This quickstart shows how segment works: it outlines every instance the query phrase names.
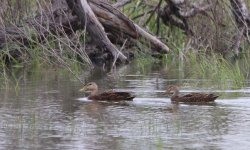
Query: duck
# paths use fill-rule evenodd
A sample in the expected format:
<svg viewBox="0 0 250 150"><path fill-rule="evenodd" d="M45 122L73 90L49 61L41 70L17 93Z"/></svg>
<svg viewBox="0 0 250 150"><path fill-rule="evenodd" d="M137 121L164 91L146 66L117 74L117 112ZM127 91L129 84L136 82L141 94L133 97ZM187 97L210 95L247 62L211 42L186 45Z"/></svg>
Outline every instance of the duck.
<svg viewBox="0 0 250 150"><path fill-rule="evenodd" d="M112 91L100 93L98 91L98 85L94 82L90 82L88 83L84 86L84 87L79 90L79 92L90 91L90 95L88 97L89 100L102 101L131 101L133 100L135 96L134 96L127 92L118 92Z"/></svg>
<svg viewBox="0 0 250 150"><path fill-rule="evenodd" d="M168 87L166 93L171 94L172 94L171 99L172 102L178 102L195 103L203 103L214 102L216 98L220 97L217 95L212 94L198 93L191 93L181 96L179 94L179 87L175 85L171 85L169 86Z"/></svg>

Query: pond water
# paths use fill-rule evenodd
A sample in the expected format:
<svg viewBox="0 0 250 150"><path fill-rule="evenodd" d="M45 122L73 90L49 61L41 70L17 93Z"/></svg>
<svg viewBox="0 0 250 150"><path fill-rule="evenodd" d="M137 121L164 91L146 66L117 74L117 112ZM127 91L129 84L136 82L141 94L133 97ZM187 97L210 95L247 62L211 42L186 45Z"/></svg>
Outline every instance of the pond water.
<svg viewBox="0 0 250 150"><path fill-rule="evenodd" d="M92 102L86 99L87 94L79 93L78 90L81 86L81 83L69 75L61 74L54 70L41 71L38 73L27 72L18 74L18 85L14 86L2 86L0 93L0 149L16 150L17 149L61 149L65 150L84 149L102 150L103 149L141 149L145 150L150 149L249 149L250 145L250 85L246 81L246 87L239 89L227 88L221 89L218 83L212 81L207 79L194 79L186 77L184 73L178 69L170 71L162 66L150 66L142 69L132 64L127 66L117 69L115 73L110 74L106 74L98 70L84 73L84 81L96 81L102 89L114 89L120 91L126 91L133 92L136 97L133 102L119 103ZM177 84L182 85L181 93L196 92L212 92L221 95L215 103L204 105L176 104L171 103L170 99L164 94L166 86L170 84Z"/></svg>

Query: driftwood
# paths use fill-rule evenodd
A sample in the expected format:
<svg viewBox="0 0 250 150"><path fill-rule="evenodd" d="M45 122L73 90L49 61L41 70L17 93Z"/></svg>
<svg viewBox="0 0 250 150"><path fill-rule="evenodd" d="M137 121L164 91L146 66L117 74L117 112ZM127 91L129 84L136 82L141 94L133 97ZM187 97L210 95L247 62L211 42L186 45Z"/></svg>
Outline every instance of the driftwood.
<svg viewBox="0 0 250 150"><path fill-rule="evenodd" d="M87 1L85 0L78 0L75 2L71 0L66 0L68 4L71 8L77 15L80 20L84 28L85 26L87 30L90 34L94 40L95 43L100 47L104 47L108 49L112 54L115 59L117 56L120 60L124 62L127 58L111 43L106 34L103 27L90 7Z"/></svg>
<svg viewBox="0 0 250 150"><path fill-rule="evenodd" d="M102 58L112 62L127 62L130 57L130 52L126 52L126 48L137 45L139 42L150 47L152 51L149 51L153 54L156 52L161 54L165 54L169 52L169 48L151 33L145 30L127 17L120 11L116 9L132 1L130 0L121 0L112 5L106 1L100 0L52 0L52 6L50 10L45 10L37 17L27 21L24 26L16 25L0 26L0 49L4 47L6 43L15 43L19 44L23 47L27 47L33 40L27 29L33 31L37 36L38 42L43 43L47 36L52 34L59 37L66 34L69 38L76 30L86 30L91 38L91 44L98 46L95 48L85 48L84 50L89 56L93 60L94 57ZM165 0L166 3L163 3L164 0L159 0L158 3L150 5L150 10L146 13L148 17L144 25L148 23L154 14L158 15L156 22L159 29L160 18L166 26L175 26L183 30L187 34L187 38L193 39L189 44L197 48L200 46L211 46L211 49L218 49L223 53L226 51L233 51L237 54L239 52L241 40L245 37L250 44L249 36L250 16L244 0L230 0L231 8L234 15L238 31L233 39L230 37L230 43L225 43L225 46L219 42L217 42L219 38L212 28L211 24L207 24L209 33L205 35L198 34L201 28L194 32L195 22L191 22L193 17L200 13L198 17L205 16L204 23L211 18L212 25L219 27L227 26L220 22L219 17L213 17L215 11L216 2L199 1L195 2L186 0ZM71 41L72 49L81 47L80 43L74 44L74 40ZM215 47L220 44L223 49ZM146 5L148 5L146 1L142 1ZM203 20L199 20L201 24ZM224 35L219 33L218 35Z"/></svg>
<svg viewBox="0 0 250 150"><path fill-rule="evenodd" d="M100 21L106 28L111 28L112 30L119 31L126 35L130 35L128 36L135 39L141 38L148 42L150 42L151 46L152 49L164 54L168 53L169 52L169 48L167 46L154 36L146 31L136 24L134 23L128 18L121 13L121 12L110 5L101 1L91 0L90 1L92 10L93 10Z"/></svg>
<svg viewBox="0 0 250 150"><path fill-rule="evenodd" d="M184 6L186 3L186 1L184 0L164 0L168 3L167 4L164 8L159 11L159 15L163 21L164 24L169 25L173 25L183 30L184 30L187 35L193 35L193 31L190 28L188 24L188 19L197 15L197 14L204 13L206 13L204 12L212 7L212 5L203 5L205 6L196 3L192 4L192 6L188 11L184 11L181 9L183 4Z"/></svg>
<svg viewBox="0 0 250 150"><path fill-rule="evenodd" d="M114 60L118 59L122 62L126 62L127 58L110 40L107 36L106 30L111 32L109 33L121 35L126 39L131 39L131 41L140 41L140 39L144 39L144 41L148 41L151 45L152 50L155 50L163 54L168 53L169 48L157 38L134 23L117 9L111 5L103 1L97 0L78 0L74 1L70 0L66 0L66 4L64 0L53 0L53 7L50 13L45 12L39 16L32 20L27 21L27 24L31 30L34 30L39 36L40 41L46 38L49 33L53 33L59 35L61 31L68 34L72 34L72 32L81 29L86 29L89 34L92 38L92 42L100 48L104 48L109 51L112 55ZM23 44L25 46L31 40L30 35L26 35L25 28L21 26L16 26L15 25L8 27L0 27L0 48L4 46L5 43L10 42L15 42ZM73 16L69 9L73 10ZM56 30L59 28L61 30Z"/></svg>
<svg viewBox="0 0 250 150"><path fill-rule="evenodd" d="M174 26L184 31L188 38L192 38L192 42L194 46L199 48L200 41L204 41L204 45L201 42L201 46L208 45L211 49L216 50L216 49L225 56L228 57L237 56L239 53L241 43L244 37L249 44L250 42L250 15L249 11L247 7L246 0L230 0L231 7L229 6L235 19L235 25L236 35L232 35L224 34L220 29L227 27L225 22L224 25L217 15L221 15L215 13L220 11L216 10L222 3L229 4L225 2L219 1L207 1L203 0L194 2L190 0L165 0L166 3L164 7L160 9L158 14L162 20L165 25L170 26ZM209 19L213 22L215 27L220 33L216 32L213 32L215 39L210 39L208 40L204 35L204 39L201 34L197 34L193 32L190 24L194 25L195 24L191 19L199 14ZM227 36L219 39L223 34ZM227 39L229 41L223 41L223 39ZM207 30L213 31L211 28ZM212 36L207 35L209 36L208 38ZM205 40L198 40L203 39Z"/></svg>

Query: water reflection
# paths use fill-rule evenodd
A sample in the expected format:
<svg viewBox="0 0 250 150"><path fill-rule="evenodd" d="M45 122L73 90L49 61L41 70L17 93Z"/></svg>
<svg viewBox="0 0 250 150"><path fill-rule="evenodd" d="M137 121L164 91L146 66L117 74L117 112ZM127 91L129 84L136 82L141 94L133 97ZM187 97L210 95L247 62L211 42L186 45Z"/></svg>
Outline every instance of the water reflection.
<svg viewBox="0 0 250 150"><path fill-rule="evenodd" d="M78 93L78 90L81 85L78 81L73 80L65 75L61 76L56 72L51 71L43 73L38 77L31 75L24 75L26 79L19 82L20 89L16 91L11 88L4 88L0 90L0 129L0 149L130 149L221 149L244 149L250 146L248 142L250 139L250 131L249 127L250 123L250 114L249 87L238 90L234 90L228 89L224 90L216 88L208 89L202 82L208 83L210 80L199 80L199 84L195 89L192 85L197 80L183 79L176 79L175 77L167 76L157 67L150 68L148 72L144 72L132 65L125 67L113 74L100 73L100 70L86 73L86 82L93 81L97 82L102 89L113 89L134 92L137 97L133 102L119 103L109 103L88 101L85 94ZM174 104L163 94L167 85L176 83L185 83L181 92L185 93L195 91L204 92L211 91L224 95L214 103L208 105Z"/></svg>

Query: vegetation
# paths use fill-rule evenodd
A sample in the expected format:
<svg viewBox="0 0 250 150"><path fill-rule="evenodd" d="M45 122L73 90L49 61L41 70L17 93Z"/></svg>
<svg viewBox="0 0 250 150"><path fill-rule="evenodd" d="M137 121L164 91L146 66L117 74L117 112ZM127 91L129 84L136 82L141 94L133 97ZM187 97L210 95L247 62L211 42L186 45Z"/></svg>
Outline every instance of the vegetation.
<svg viewBox="0 0 250 150"><path fill-rule="evenodd" d="M244 85L244 81L248 78L249 66L249 41L241 39L239 47L234 46L238 42L236 39L239 32L239 27L236 23L230 2L226 0L207 1L213 6L187 19L188 24L188 28L182 28L174 24L164 22L160 17L161 12L166 5L171 1L162 1L158 0L152 1L137 0L124 5L120 10L139 25L145 28L158 36L171 50L170 54L156 58L151 56L149 48L138 43L139 50L134 53L137 63L143 70L147 64L158 62L169 64L179 61L179 65L184 64L183 69L188 68L190 77L197 78L208 78L217 81L222 82L224 86L232 85L236 88ZM10 41L0 44L0 62L1 76L3 80L7 78L7 72L12 72L12 68L18 69L19 68L49 68L53 67L57 68L66 69L76 76L88 67L93 67L93 61L86 52L86 48L90 38L85 29L84 30L72 31L70 35L63 31L63 29L58 28L53 32L46 29L46 35L42 39L26 22L42 13L46 10L50 10L51 5L50 1L26 0L22 1L16 0L9 1L5 0L0 9L0 21L1 31L10 25L23 25L22 32L27 39L25 44L18 41ZM187 5L182 5L183 8L190 9L191 7ZM196 1L189 1L189 4L196 4ZM246 1L246 3L249 7L250 2ZM184 20L178 18L180 23Z"/></svg>
<svg viewBox="0 0 250 150"><path fill-rule="evenodd" d="M196 56L191 56L190 60L192 65L194 78L211 79L216 83L220 83L216 85L222 86L219 88L221 88L225 89L229 87L234 88L238 88L244 86L244 81L247 79L248 73L243 71L249 70L249 65L245 66L244 62L240 63L238 61L232 62L225 60L221 55L217 54L213 54L211 57L203 56L198 56L201 58L196 58ZM240 64L242 65L240 67L239 63Z"/></svg>

